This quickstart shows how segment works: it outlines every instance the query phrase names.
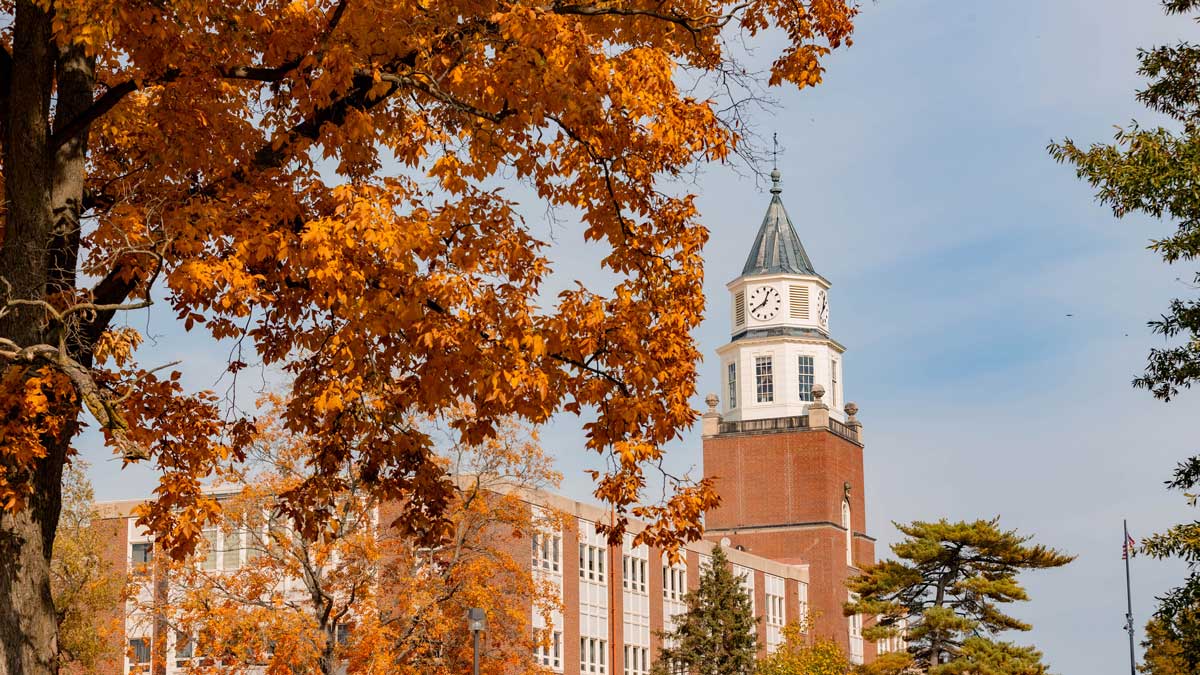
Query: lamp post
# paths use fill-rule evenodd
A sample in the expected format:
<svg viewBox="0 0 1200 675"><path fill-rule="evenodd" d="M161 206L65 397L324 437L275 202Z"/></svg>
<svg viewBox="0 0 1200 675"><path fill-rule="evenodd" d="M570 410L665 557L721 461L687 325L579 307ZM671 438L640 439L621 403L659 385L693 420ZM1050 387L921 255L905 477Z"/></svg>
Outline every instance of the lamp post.
<svg viewBox="0 0 1200 675"><path fill-rule="evenodd" d="M483 608L470 608L467 613L468 625L473 637L473 671L474 675L479 675L479 637L480 633L486 631L486 616Z"/></svg>

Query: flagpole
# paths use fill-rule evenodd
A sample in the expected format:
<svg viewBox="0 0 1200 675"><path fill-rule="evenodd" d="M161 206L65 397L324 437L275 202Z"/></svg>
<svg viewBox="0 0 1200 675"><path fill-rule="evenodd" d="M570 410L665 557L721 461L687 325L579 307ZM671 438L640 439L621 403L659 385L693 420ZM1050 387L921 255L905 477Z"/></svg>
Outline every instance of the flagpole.
<svg viewBox="0 0 1200 675"><path fill-rule="evenodd" d="M1123 520L1124 539L1123 544L1125 564L1127 599L1126 630L1129 637L1130 663L1130 671L1131 675L1136 675L1134 635L1134 627L1132 609L1130 574L1130 558L1133 552L1129 545L1130 539L1127 526L1127 520Z"/></svg>

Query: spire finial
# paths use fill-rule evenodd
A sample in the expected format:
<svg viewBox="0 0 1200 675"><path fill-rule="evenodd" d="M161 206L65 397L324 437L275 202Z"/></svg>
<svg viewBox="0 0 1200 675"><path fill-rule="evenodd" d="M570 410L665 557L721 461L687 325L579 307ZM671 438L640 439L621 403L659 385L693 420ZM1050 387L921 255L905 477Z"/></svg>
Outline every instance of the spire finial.
<svg viewBox="0 0 1200 675"><path fill-rule="evenodd" d="M782 193L781 184L781 175L778 169L778 158L779 146L776 131L773 135L773 169L771 173L771 177L773 185L770 191L774 195L778 195Z"/></svg>

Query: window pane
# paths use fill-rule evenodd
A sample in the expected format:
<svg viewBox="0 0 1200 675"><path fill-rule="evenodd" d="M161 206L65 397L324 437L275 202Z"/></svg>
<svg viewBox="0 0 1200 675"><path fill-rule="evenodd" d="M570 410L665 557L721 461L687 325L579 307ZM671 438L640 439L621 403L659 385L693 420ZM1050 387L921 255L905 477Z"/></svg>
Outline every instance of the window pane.
<svg viewBox="0 0 1200 675"><path fill-rule="evenodd" d="M812 401L812 390L814 383L814 361L812 356L800 356L798 373L799 383L799 396L801 401Z"/></svg>
<svg viewBox="0 0 1200 675"><path fill-rule="evenodd" d="M773 362L771 356L760 356L755 358L756 391L758 403L766 403L773 402Z"/></svg>
<svg viewBox="0 0 1200 675"><path fill-rule="evenodd" d="M737 380L736 363L730 363L728 366L728 396L729 406L731 409L737 407Z"/></svg>
<svg viewBox="0 0 1200 675"><path fill-rule="evenodd" d="M224 550L222 563L223 569L229 570L233 570L240 567L241 540L241 532L231 532L224 535Z"/></svg>

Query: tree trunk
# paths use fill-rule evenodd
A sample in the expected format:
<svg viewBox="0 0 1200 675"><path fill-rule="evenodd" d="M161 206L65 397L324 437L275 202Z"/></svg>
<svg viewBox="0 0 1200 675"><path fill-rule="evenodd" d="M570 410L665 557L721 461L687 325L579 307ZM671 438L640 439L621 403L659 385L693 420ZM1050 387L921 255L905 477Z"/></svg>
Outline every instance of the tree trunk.
<svg viewBox="0 0 1200 675"><path fill-rule="evenodd" d="M29 0L19 0L15 7L12 54L0 96L0 122L3 126L4 221L0 236L0 303L8 299L44 300L54 293L74 290L86 148L86 131L60 144L52 144L50 117L52 92L57 94L55 122L64 124L92 103L93 64L78 48L59 53L52 38L50 12ZM9 483L30 485L33 490L25 506L17 511L0 511L0 608L0 675L48 675L57 672L56 614L50 588L50 560L61 506L62 472L77 425L79 400L65 391L63 396L51 395L50 413L63 421L57 435L42 438L44 456L23 468L6 462L0 470ZM0 336L22 347L40 344L60 345L64 326L54 325L41 307L18 307L0 316ZM75 349L90 352L90 346L74 344ZM90 353L81 362L90 365Z"/></svg>

